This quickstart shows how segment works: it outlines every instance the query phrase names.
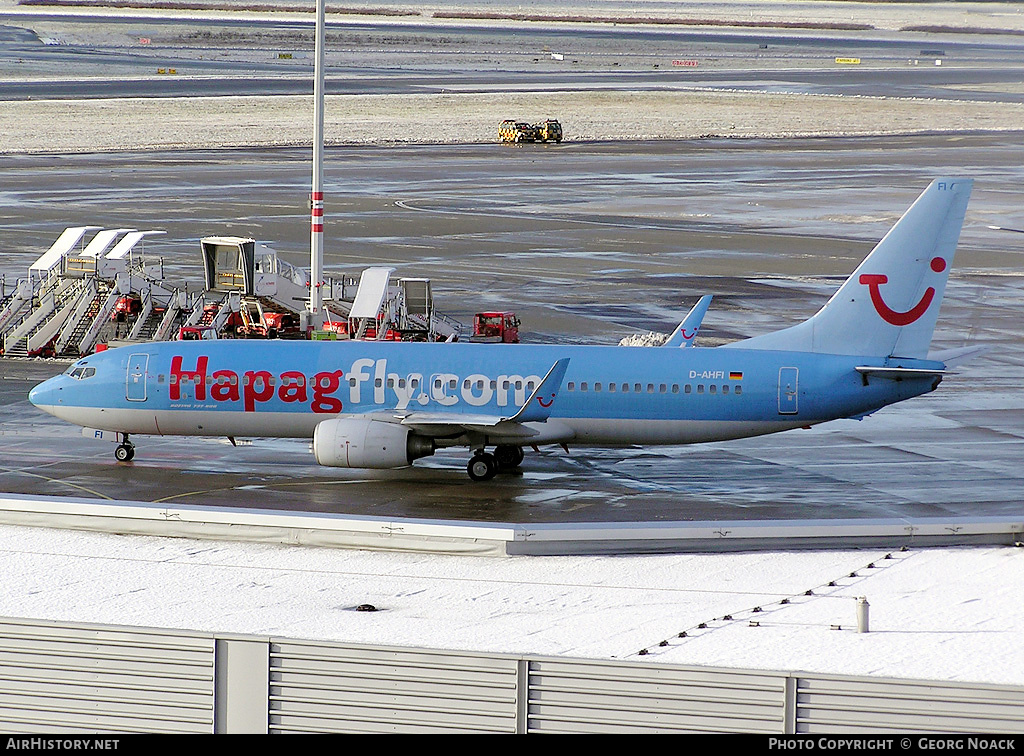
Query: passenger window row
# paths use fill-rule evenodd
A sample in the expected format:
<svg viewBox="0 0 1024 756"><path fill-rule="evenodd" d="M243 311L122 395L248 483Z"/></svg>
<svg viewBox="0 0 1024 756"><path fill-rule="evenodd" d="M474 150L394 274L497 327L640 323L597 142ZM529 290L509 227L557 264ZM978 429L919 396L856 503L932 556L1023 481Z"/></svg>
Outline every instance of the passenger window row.
<svg viewBox="0 0 1024 756"><path fill-rule="evenodd" d="M567 391L572 392L578 391L585 392L631 393L664 394L669 393L676 394L680 393L680 384L649 384L643 384L588 382L584 381L579 383L571 382L567 383ZM742 385L710 384L706 386L702 384L684 384L682 390L684 394L698 393L721 394L727 395L731 393L738 395L742 394Z"/></svg>

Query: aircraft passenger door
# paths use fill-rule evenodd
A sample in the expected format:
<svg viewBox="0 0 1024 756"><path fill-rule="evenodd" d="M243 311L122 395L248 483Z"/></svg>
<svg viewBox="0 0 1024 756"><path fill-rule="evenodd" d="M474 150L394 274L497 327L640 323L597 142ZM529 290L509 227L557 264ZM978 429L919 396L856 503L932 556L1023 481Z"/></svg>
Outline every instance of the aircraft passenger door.
<svg viewBox="0 0 1024 756"><path fill-rule="evenodd" d="M797 414L798 410L798 368L792 367L782 367L779 373L778 398L778 410L779 414Z"/></svg>
<svg viewBox="0 0 1024 756"><path fill-rule="evenodd" d="M129 356L126 383L126 398L130 401L147 401L147 389L146 385L149 354L134 354Z"/></svg>

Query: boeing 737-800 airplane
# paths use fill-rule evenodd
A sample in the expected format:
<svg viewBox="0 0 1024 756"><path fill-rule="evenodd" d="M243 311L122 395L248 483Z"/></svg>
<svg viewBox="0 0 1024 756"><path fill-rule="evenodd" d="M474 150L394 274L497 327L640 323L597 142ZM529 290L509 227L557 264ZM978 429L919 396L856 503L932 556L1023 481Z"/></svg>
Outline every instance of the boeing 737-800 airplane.
<svg viewBox="0 0 1024 756"><path fill-rule="evenodd" d="M699 443L768 434L836 419L864 416L884 406L935 390L947 366L927 353L971 192L971 180L939 179L926 190L817 314L794 327L714 348L669 348L345 341L225 341L161 342L113 349L81 359L66 372L32 389L30 401L45 412L103 434L118 433L117 459L130 460L134 453L131 434L312 437L315 457L321 465L358 468L396 468L443 447L467 446L473 451L467 470L473 480L488 480L500 469L520 465L524 447L545 444L614 446Z"/></svg>

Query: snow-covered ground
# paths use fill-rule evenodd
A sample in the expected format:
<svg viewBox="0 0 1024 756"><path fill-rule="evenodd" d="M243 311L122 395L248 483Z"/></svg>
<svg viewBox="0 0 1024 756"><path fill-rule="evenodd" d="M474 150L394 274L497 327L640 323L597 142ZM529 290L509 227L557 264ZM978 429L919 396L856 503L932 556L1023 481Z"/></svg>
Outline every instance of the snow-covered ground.
<svg viewBox="0 0 1024 756"><path fill-rule="evenodd" d="M1014 3L1000 2L848 2L844 0L703 0L692 2L681 0L588 0L569 2L565 0L519 0L512 4L498 0L458 0L442 3L413 0L354 1L342 4L339 9L328 4L329 19L336 20L352 17L354 9L366 9L366 16L393 22L426 23L455 14L482 13L550 18L599 19L703 20L718 24L729 20L747 25L840 24L858 24L878 30L899 31L908 26L924 24L953 27L1013 30L1024 29L1024 16ZM309 15L315 7L315 0L260 0L260 12L252 13L250 0L190 0L187 8L176 10L166 8L157 0L142 0L130 12L135 15L151 14L189 16L245 11L253 15ZM35 14L99 14L124 15L126 11L97 0L84 7L33 5L20 5L18 0L0 0L0 11Z"/></svg>
<svg viewBox="0 0 1024 756"><path fill-rule="evenodd" d="M726 667L1024 685L1024 548L1002 547L683 555L562 557L484 557L394 553L106 534L0 525L0 616L103 623L358 643ZM863 595L869 602L870 632L857 633L857 599ZM361 604L374 604L376 612L354 611Z"/></svg>
<svg viewBox="0 0 1024 756"><path fill-rule="evenodd" d="M1018 130L1024 121L1024 105L1016 101L1017 82L988 85L1006 98L934 98L898 95L841 97L796 85L770 92L678 80L667 90L569 92L540 78L524 83L514 76L507 92L471 92L456 86L440 92L328 95L324 131L326 144L483 143L494 141L496 124L513 112L561 115L568 140L687 139L710 135L751 138ZM309 96L166 97L8 100L0 110L1 154L296 145L309 141ZM415 16L373 16L373 24L454 23L434 13L460 11L595 16L705 19L765 24L813 23L826 25L853 22L873 28L872 35L904 40L911 50L946 40L991 40L992 34L966 33L963 29L1003 30L1011 41L1024 31L1024 14L1005 3L665 2L658 0L599 0L579 6L557 0L536 0L510 8L490 0L465 0L441 8L404 2L385 4ZM211 76L202 58L227 54L236 63L250 54L264 62L277 52L266 46L240 47L233 35L198 47L192 36L200 19L224 16L222 10L157 10L104 8L101 2L82 8L15 5L15 0L0 0L3 24L28 26L40 37L81 48L98 47L108 52L105 63L69 69L65 59L0 62L0 77L36 80L121 76L140 81L156 78L159 64L121 68L115 51L126 50L130 60L170 54L189 63L174 75L182 78ZM507 44L504 25L531 22L458 20L459 24L481 23L499 31L488 42L457 43L447 52L417 41L373 49L336 40L327 50L329 65L366 68L403 66L411 72L435 66L488 70L559 71L537 66L550 51ZM580 42L571 63L579 71L612 71L606 53L614 52L616 70L651 70L652 62L670 66L676 43L662 49L649 41L664 25L636 37L624 33L607 51ZM811 55L734 55L723 45L693 42L684 48L701 59L701 70L762 70L770 83L779 66L830 70L843 47ZM138 23L155 13L181 19L181 25L162 25L152 44L141 45ZM902 58L902 52L865 59L862 66L902 71L918 62ZM115 16L132 22L71 24L65 19L84 13ZM331 24L366 23L366 17L335 14ZM209 0L207 8L242 6L241 0ZM961 32L898 31L924 24ZM976 65L966 58L946 61L947 67ZM287 35L280 40L282 51L300 43ZM312 75L289 69L281 77ZM268 14L279 21L293 14ZM293 7L300 3L282 0L277 4ZM438 124L458 124L458 128L438 128Z"/></svg>

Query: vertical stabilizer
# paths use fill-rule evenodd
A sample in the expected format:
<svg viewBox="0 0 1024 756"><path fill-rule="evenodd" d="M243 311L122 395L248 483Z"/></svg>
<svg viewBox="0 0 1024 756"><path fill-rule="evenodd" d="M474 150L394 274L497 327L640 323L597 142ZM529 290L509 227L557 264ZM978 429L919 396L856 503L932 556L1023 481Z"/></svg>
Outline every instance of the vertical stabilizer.
<svg viewBox="0 0 1024 756"><path fill-rule="evenodd" d="M820 311L807 321L790 328L727 345L739 348L918 358L926 358L962 226L973 180L944 178L933 181Z"/></svg>

